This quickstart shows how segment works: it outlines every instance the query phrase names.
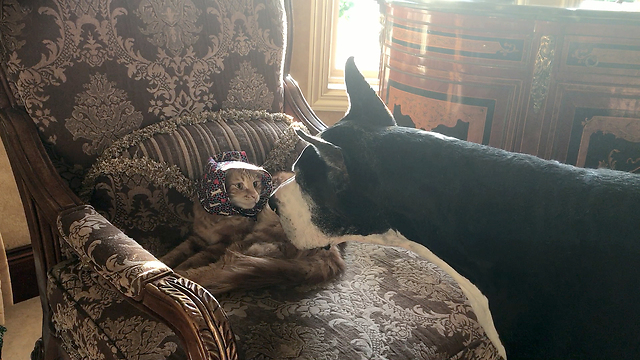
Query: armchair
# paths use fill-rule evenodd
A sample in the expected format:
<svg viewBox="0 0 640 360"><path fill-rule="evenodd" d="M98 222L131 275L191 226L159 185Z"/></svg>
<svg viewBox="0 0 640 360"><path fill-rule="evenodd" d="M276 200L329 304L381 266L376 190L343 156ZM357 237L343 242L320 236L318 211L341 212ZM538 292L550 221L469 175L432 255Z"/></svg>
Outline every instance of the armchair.
<svg viewBox="0 0 640 360"><path fill-rule="evenodd" d="M214 298L205 288L178 275L156 259L187 235L191 218L190 182L199 175L207 155L217 151L247 150L250 160L273 170L289 167L304 144L294 136L290 126L305 126L313 133L326 127L309 108L294 80L288 74L292 39L291 0L122 1L1 0L0 132L11 162L25 210L33 245L43 318L43 333L32 354L32 359L120 359L349 358L372 357L417 358L429 356L462 359L499 357L455 282L434 265L403 249L349 243L346 252L348 271L337 281L319 286L236 293Z"/></svg>

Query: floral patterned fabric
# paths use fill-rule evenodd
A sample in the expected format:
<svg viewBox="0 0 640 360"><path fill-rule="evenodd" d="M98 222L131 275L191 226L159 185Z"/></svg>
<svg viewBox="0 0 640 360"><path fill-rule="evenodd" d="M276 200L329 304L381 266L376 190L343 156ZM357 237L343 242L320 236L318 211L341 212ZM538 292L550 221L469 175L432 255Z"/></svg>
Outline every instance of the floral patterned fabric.
<svg viewBox="0 0 640 360"><path fill-rule="evenodd" d="M176 334L165 324L151 315L143 312L131 304L98 274L92 271L76 258L60 263L49 273L47 295L52 312L52 322L56 336L62 340L63 347L72 360L88 359L95 360L125 359L130 360L144 360L185 359L186 355Z"/></svg>
<svg viewBox="0 0 640 360"><path fill-rule="evenodd" d="M434 264L405 249L361 243L348 243L345 249L346 271L336 279L316 286L282 287L255 291L230 293L217 297L226 312L236 340L240 359L469 359L497 360L501 358L479 324L470 305L454 280ZM132 305L122 292L115 290L113 283L76 258L58 264L49 274L48 295L52 311L52 321L56 334L74 359L184 359L185 355L175 334L162 322ZM80 227L91 233L92 211L76 209L77 216L87 212ZM102 218L102 225L109 226Z"/></svg>
<svg viewBox="0 0 640 360"><path fill-rule="evenodd" d="M93 265L94 271L108 281L124 295L138 299L147 282L161 275L172 273L171 269L142 248L137 242L123 233L117 228L108 222L89 205L85 205L63 211L58 218L58 230L71 250L85 262Z"/></svg>
<svg viewBox="0 0 640 360"><path fill-rule="evenodd" d="M210 355L212 359L235 358L236 346L228 321L216 299L200 286L186 279L174 276L172 271L107 221L87 204L62 211L58 218L58 227L64 241L62 250L66 253L66 260L55 265L47 274L48 282L47 300L52 312L49 320L62 344L72 359L163 359L181 353L177 351L176 336L166 325L184 324L184 317L170 315L161 321L149 314L167 314L165 306L181 308L189 327L188 334L197 331L198 341ZM191 352L202 350L193 348L194 342L187 342ZM163 305L149 305L160 299ZM147 305L142 307L135 300Z"/></svg>
<svg viewBox="0 0 640 360"><path fill-rule="evenodd" d="M96 0L79 1L67 0L3 0L0 20L2 52L10 86L17 100L23 104L37 126L55 164L72 189L79 190L83 176L99 155L116 140L136 129L173 117L224 108L281 111L283 107L283 87L282 76L286 34L283 0L214 0L200 1L114 0L110 1Z"/></svg>
<svg viewBox="0 0 640 360"><path fill-rule="evenodd" d="M474 312L459 287L451 277L432 263L405 249L358 243L348 243L346 247L346 272L339 278L319 286L232 293L217 297L227 314L237 340L240 358L249 359L321 359L481 359L485 360L502 359L477 321Z"/></svg>

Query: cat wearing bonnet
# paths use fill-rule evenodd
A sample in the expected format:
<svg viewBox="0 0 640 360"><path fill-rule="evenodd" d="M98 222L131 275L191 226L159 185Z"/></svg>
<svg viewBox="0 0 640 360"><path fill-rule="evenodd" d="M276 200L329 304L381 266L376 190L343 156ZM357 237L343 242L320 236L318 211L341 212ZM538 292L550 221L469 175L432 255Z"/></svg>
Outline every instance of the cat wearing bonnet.
<svg viewBox="0 0 640 360"><path fill-rule="evenodd" d="M160 259L179 274L196 282L210 290L214 295L236 290L247 290L279 285L293 286L302 284L311 285L327 281L342 272L345 266L339 247L335 246L325 249L299 250L292 245L284 233L278 217L267 204L271 190L294 174L287 172L279 172L271 176L265 169L248 163L245 152L226 152L208 160L202 179L196 183L198 199L194 203L194 220L190 237Z"/></svg>

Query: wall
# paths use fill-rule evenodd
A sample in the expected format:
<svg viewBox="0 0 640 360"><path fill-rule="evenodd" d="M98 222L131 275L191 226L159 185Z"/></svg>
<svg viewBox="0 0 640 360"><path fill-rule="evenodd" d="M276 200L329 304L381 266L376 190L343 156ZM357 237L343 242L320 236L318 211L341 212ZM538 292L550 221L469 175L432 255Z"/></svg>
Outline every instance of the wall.
<svg viewBox="0 0 640 360"><path fill-rule="evenodd" d="M310 99L311 86L310 81L311 77L310 68L311 70L310 62L320 58L323 54L313 54L314 50L310 47L315 41L313 31L316 19L314 12L315 6L315 1L293 1L294 34L293 36L294 40L290 73L298 83L306 99ZM319 118L328 125L332 125L343 117L347 109L346 108L334 111L315 111Z"/></svg>
<svg viewBox="0 0 640 360"><path fill-rule="evenodd" d="M5 249L8 250L30 244L30 238L22 204L4 146L0 139L0 231L4 241Z"/></svg>

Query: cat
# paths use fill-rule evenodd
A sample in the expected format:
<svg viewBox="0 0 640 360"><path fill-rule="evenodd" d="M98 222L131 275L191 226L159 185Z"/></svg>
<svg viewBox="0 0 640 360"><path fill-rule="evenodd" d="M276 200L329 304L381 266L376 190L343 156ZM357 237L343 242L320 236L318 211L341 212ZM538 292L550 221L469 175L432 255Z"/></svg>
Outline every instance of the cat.
<svg viewBox="0 0 640 360"><path fill-rule="evenodd" d="M229 202L240 213L220 214L207 212L201 201L194 201L194 219L191 235L174 249L161 258L162 262L173 268L175 272L203 286L215 295L236 290L248 290L277 285L291 286L304 284L311 285L323 282L335 277L343 271L345 266L340 247L336 246L325 249L299 250L292 245L286 237L275 212L265 203L260 211L254 216L248 216L242 211L249 212L259 204L265 183L262 170L242 168L228 168L224 182ZM272 181L275 187L292 176L293 172L280 172L273 175Z"/></svg>

